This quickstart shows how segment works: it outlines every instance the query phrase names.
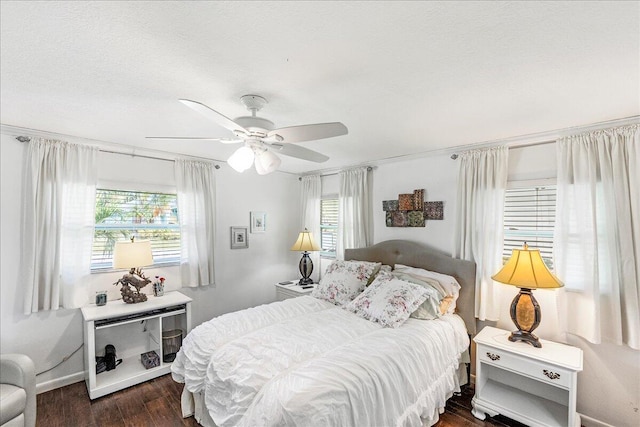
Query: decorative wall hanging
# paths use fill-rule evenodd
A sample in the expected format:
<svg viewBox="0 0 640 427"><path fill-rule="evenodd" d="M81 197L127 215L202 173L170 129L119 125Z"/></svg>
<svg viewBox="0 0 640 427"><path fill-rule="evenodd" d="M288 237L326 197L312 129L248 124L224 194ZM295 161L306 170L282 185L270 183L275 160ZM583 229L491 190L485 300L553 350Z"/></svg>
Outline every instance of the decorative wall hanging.
<svg viewBox="0 0 640 427"><path fill-rule="evenodd" d="M411 194L399 194L398 200L388 200L382 202L385 213L385 221L387 227L425 227L425 220L443 220L443 201L433 202L424 202L424 189L417 189Z"/></svg>
<svg viewBox="0 0 640 427"><path fill-rule="evenodd" d="M424 211L426 219L439 220L443 220L443 201L438 201L436 202L424 202Z"/></svg>
<svg viewBox="0 0 640 427"><path fill-rule="evenodd" d="M264 233L266 230L266 212L250 212L250 229L251 233Z"/></svg>
<svg viewBox="0 0 640 427"><path fill-rule="evenodd" d="M231 227L231 249L237 249L248 248L248 227Z"/></svg>

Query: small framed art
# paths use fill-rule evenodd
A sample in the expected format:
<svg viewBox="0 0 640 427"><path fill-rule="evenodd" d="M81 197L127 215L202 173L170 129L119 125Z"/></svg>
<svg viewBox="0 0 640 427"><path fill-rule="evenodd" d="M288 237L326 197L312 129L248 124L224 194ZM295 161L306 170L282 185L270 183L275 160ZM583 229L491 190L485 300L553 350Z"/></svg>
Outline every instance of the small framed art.
<svg viewBox="0 0 640 427"><path fill-rule="evenodd" d="M248 248L248 227L231 227L231 249L237 249Z"/></svg>
<svg viewBox="0 0 640 427"><path fill-rule="evenodd" d="M250 225L251 225L250 229L251 233L264 233L266 230L266 212L250 212Z"/></svg>

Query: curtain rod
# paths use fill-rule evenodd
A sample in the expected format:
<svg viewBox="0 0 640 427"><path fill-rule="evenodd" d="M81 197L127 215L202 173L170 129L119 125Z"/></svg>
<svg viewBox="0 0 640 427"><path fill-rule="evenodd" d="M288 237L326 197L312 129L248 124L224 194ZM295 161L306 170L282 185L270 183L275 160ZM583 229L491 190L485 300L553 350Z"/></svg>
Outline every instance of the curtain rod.
<svg viewBox="0 0 640 427"><path fill-rule="evenodd" d="M321 177L337 175L341 172L337 171L339 172L334 172L322 174L319 174ZM366 168L369 172L373 170L375 168L371 166L367 166ZM346 168L343 170L350 169L354 168L356 167L352 167L348 168ZM298 180L301 181L303 177L299 177ZM310 175L304 175L307 176L312 176Z"/></svg>
<svg viewBox="0 0 640 427"><path fill-rule="evenodd" d="M106 150L98 147L98 151L104 153L125 155L135 157L145 158L170 162L175 162L175 159L171 159L159 157L140 154L133 153L129 153L121 151ZM31 137L20 135L14 138L20 142L25 143L30 141ZM212 161L212 159L205 158L196 156L187 156L187 157L201 160ZM220 169L220 165L214 164L214 169ZM213 160L214 162L217 160Z"/></svg>

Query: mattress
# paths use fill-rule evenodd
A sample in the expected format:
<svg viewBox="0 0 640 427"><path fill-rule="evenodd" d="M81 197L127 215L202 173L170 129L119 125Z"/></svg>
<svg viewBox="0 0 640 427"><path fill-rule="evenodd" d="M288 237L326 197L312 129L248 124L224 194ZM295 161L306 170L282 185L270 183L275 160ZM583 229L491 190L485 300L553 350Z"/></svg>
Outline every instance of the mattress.
<svg viewBox="0 0 640 427"><path fill-rule="evenodd" d="M303 296L220 316L195 328L186 338L172 366L172 375L176 381L185 383L185 390L203 400L208 417L201 417L201 423L220 426L296 425L305 426L331 425L340 426L419 426L425 420L433 422L453 392L459 390L458 368L470 342L464 324L457 315L447 315L435 320L410 319L397 329L384 328L329 303L309 296Z"/></svg>

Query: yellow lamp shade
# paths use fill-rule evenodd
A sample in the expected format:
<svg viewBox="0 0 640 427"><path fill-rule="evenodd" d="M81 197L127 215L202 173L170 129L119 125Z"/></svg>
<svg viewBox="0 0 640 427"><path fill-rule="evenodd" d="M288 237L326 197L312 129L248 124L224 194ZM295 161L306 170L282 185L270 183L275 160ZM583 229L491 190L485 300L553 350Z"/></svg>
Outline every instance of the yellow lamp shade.
<svg viewBox="0 0 640 427"><path fill-rule="evenodd" d="M113 265L114 268L134 268L153 265L153 259L151 247L151 242L147 240L137 240L135 241L117 241L114 248Z"/></svg>
<svg viewBox="0 0 640 427"><path fill-rule="evenodd" d="M564 286L562 282L549 270L541 257L539 250L530 250L526 244L523 249L513 249L511 257L499 272L492 276L492 279L502 283L524 288L532 289L541 288L558 288Z"/></svg>
<svg viewBox="0 0 640 427"><path fill-rule="evenodd" d="M306 229L300 233L297 240L291 248L291 251L317 251L321 250L320 246L316 243L311 232Z"/></svg>

